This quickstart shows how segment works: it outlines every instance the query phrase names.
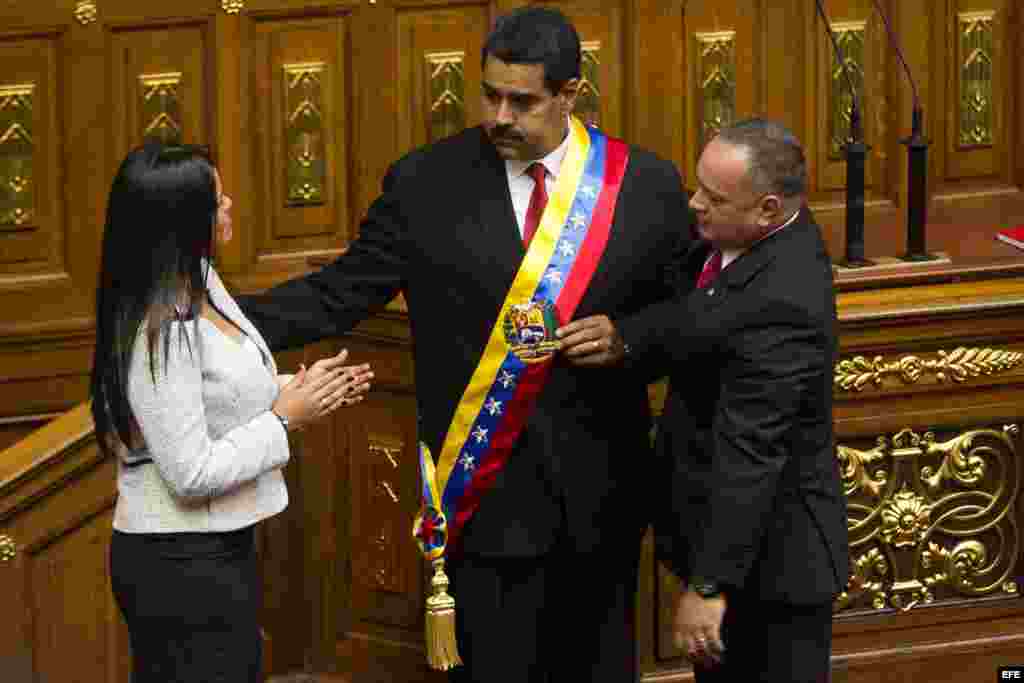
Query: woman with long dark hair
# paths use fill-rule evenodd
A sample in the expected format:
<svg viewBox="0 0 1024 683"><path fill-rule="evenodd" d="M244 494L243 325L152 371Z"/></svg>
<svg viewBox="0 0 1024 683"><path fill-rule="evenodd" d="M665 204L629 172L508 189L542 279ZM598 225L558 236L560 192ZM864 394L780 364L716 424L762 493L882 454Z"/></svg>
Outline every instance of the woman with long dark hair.
<svg viewBox="0 0 1024 683"><path fill-rule="evenodd" d="M212 264L216 241L231 239L230 199L223 192L219 176L206 151L197 147L148 144L131 152L120 166L109 195L97 303L96 344L91 384L92 408L100 448L118 460L118 494L110 553L112 591L128 625L133 659L133 683L220 681L262 682L261 640L257 616L260 592L252 526L284 509L289 501L281 469L290 457L286 431L302 427L340 407L360 401L372 376L367 365L345 366L346 351L292 377L279 375L265 342L228 293Z"/></svg>

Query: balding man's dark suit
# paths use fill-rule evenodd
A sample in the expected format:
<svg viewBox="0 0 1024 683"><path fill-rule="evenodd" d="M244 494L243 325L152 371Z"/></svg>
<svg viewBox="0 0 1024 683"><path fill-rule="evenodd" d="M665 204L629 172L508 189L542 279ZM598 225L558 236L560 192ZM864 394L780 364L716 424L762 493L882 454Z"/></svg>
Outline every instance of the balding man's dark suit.
<svg viewBox="0 0 1024 683"><path fill-rule="evenodd" d="M836 312L830 263L816 226L805 208L793 223L759 242L726 267L708 288L683 290L674 301L654 307L617 325L637 364L670 369L671 387L658 428L657 452L666 484L660 499L666 502L656 526L660 555L682 579L707 579L725 586L729 606L724 624L727 665L783 663L791 641L817 637L788 630L788 617L772 627L770 615L828 614L829 604L846 583L848 572L846 508L834 451L832 420L832 380L836 334ZM689 266L692 283L710 248L706 244L695 247ZM790 671L764 680L805 680ZM732 680L762 680L734 670Z"/></svg>

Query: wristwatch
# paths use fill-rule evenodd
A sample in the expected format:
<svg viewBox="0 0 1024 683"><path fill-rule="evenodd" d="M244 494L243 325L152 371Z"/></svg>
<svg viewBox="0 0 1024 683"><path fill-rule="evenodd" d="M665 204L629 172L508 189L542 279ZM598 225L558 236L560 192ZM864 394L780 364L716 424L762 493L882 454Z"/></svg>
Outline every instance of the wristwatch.
<svg viewBox="0 0 1024 683"><path fill-rule="evenodd" d="M707 599L719 597L723 592L721 586L714 581L700 577L692 577L689 582L690 589L703 598Z"/></svg>
<svg viewBox="0 0 1024 683"><path fill-rule="evenodd" d="M286 433L289 431L289 420L287 417L280 414L275 411L271 410L272 414L274 414L280 422Z"/></svg>

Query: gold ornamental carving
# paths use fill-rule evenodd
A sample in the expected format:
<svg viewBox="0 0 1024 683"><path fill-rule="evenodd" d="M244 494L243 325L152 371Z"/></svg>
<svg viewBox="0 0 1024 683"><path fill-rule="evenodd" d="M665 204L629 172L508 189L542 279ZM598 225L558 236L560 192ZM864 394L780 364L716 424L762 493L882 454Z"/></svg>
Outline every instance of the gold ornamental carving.
<svg viewBox="0 0 1024 683"><path fill-rule="evenodd" d="M372 508L369 512L374 521L371 528L367 530L373 540L369 547L367 573L368 586L379 590L401 592L403 583L399 548L402 539L406 538L405 519L400 510L401 500L393 478L398 476L404 443L400 440L388 435L370 435L368 447L368 459L371 467L372 495Z"/></svg>
<svg viewBox="0 0 1024 683"><path fill-rule="evenodd" d="M853 96L847 83L843 64L839 62L835 52L831 50L831 67L829 73L829 113L828 147L830 160L839 160L843 158L843 151L849 136ZM832 29L844 56L846 66L855 91L863 109L868 109L864 95L865 87L865 56L866 22L840 22L832 24Z"/></svg>
<svg viewBox="0 0 1024 683"><path fill-rule="evenodd" d="M1001 349L957 347L953 352L938 351L935 358L928 358L912 355L905 356L889 363L880 355L870 359L860 356L840 361L834 368L834 385L837 390L860 392L869 386L880 387L886 377L898 377L905 385L915 384L925 376L934 376L937 381L962 383L983 375L994 375L1017 367L1024 359L1024 354Z"/></svg>
<svg viewBox="0 0 1024 683"><path fill-rule="evenodd" d="M465 51L446 51L425 53L430 99L429 106L428 141L433 142L453 134L465 128L466 120L464 63Z"/></svg>
<svg viewBox="0 0 1024 683"><path fill-rule="evenodd" d="M1019 427L1011 424L1000 430L976 429L940 442L933 433L917 434L908 428L889 438L879 436L876 447L864 450L842 445L836 447L847 502L851 560L849 584L834 604L836 611L871 608L908 610L917 605L974 597L1016 594L1019 588L1012 577L1021 552L1015 510L1020 474L1018 454Z"/></svg>
<svg viewBox="0 0 1024 683"><path fill-rule="evenodd" d="M146 141L157 141L167 144L179 144L183 141L182 94L182 73L178 72L143 75L138 76L141 95L142 129L142 138Z"/></svg>
<svg viewBox="0 0 1024 683"><path fill-rule="evenodd" d="M74 10L74 17L82 26L86 26L95 22L98 16L98 10L96 2L92 0L78 0Z"/></svg>
<svg viewBox="0 0 1024 683"><path fill-rule="evenodd" d="M327 65L322 62L287 64L283 67L285 95L286 186L287 190L286 205L292 207L319 205L324 203L327 184L327 170L324 111Z"/></svg>
<svg viewBox="0 0 1024 683"><path fill-rule="evenodd" d="M582 41L581 46L581 74L574 112L577 117L586 124L598 126L600 122L601 100L601 85L600 76L601 54L601 41Z"/></svg>
<svg viewBox="0 0 1024 683"><path fill-rule="evenodd" d="M240 13L244 8L244 0L222 0L222 9L227 14L232 15Z"/></svg>
<svg viewBox="0 0 1024 683"><path fill-rule="evenodd" d="M8 562L14 560L17 555L17 549L13 539L11 537L4 535L0 535L0 562Z"/></svg>
<svg viewBox="0 0 1024 683"><path fill-rule="evenodd" d="M0 86L0 232L26 230L35 216L35 198L33 112L35 83Z"/></svg>
<svg viewBox="0 0 1024 683"><path fill-rule="evenodd" d="M991 147L994 143L994 101L995 85L993 57L995 38L995 11L958 13L959 63L959 148Z"/></svg>
<svg viewBox="0 0 1024 683"><path fill-rule="evenodd" d="M736 66L735 31L696 33L698 49L698 73L700 80L698 90L698 113L701 146L716 136L721 129L734 121L736 114Z"/></svg>

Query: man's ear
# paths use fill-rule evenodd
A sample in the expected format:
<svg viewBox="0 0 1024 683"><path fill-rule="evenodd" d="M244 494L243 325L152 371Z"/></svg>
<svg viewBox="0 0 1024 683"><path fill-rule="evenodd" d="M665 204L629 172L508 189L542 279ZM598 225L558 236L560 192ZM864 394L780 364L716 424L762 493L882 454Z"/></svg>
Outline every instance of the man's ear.
<svg viewBox="0 0 1024 683"><path fill-rule="evenodd" d="M768 194L761 199L760 207L761 209L761 220L764 225L776 225L783 212L784 203L781 197L775 194Z"/></svg>
<svg viewBox="0 0 1024 683"><path fill-rule="evenodd" d="M572 78L563 85L561 90L558 94L562 101L563 112L566 116L571 113L575 107L576 100L579 93L579 89L581 81L577 78Z"/></svg>

